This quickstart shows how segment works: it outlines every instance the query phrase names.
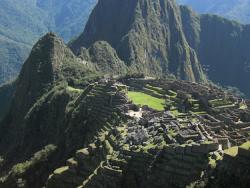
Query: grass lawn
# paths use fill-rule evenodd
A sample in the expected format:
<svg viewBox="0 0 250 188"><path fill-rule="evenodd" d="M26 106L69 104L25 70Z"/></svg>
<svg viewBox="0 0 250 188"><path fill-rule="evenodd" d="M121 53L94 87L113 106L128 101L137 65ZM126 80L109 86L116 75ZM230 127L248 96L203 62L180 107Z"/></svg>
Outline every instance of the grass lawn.
<svg viewBox="0 0 250 188"><path fill-rule="evenodd" d="M240 146L241 147L247 150L250 150L250 141L249 141L245 143Z"/></svg>
<svg viewBox="0 0 250 188"><path fill-rule="evenodd" d="M239 108L240 109L242 109L243 110L248 108L247 105L242 104L244 105L241 104Z"/></svg>
<svg viewBox="0 0 250 188"><path fill-rule="evenodd" d="M238 153L238 149L239 147L244 149L249 150L250 148L250 141L249 141L245 143L238 147L239 146L235 146L230 148L226 150L225 149L225 153L229 154L227 155L236 156Z"/></svg>
<svg viewBox="0 0 250 188"><path fill-rule="evenodd" d="M68 91L73 92L79 93L83 90L80 89L77 89L70 86L68 86L67 89Z"/></svg>
<svg viewBox="0 0 250 188"><path fill-rule="evenodd" d="M232 156L236 156L238 153L238 148L239 147L235 146L233 147L232 147L228 149L227 148L224 152L229 155Z"/></svg>
<svg viewBox="0 0 250 188"><path fill-rule="evenodd" d="M170 111L173 116L177 118L180 113L179 114L178 110L174 109L176 110L172 110Z"/></svg>
<svg viewBox="0 0 250 188"><path fill-rule="evenodd" d="M164 110L164 105L165 101L164 99L160 99L141 92L137 92L129 91L128 94L129 99L132 100L133 103L137 105L146 105L153 109L161 111Z"/></svg>

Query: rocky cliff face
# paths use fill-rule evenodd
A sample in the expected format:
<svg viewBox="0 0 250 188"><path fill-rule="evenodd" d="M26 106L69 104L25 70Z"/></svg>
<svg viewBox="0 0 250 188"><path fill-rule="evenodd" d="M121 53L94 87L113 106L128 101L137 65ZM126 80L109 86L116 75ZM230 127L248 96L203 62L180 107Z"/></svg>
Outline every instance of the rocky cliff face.
<svg viewBox="0 0 250 188"><path fill-rule="evenodd" d="M237 87L248 96L250 95L250 88L244 80L249 80L249 54L247 50L249 47L248 43L249 39L249 27L217 16L206 15L198 16L191 9L182 6L179 8L174 1L169 0L151 1L142 0L136 1L122 1L111 0L107 1L100 1L91 15L83 34L70 45L75 53L79 53L81 47L90 48L95 42L100 40L108 42L116 51L118 56L128 67L129 72L142 72L148 75L162 75L172 73L178 78L193 81L205 81L206 79L200 65L201 64L206 71L209 79L224 86L230 86ZM109 9L115 6L115 11Z"/></svg>
<svg viewBox="0 0 250 188"><path fill-rule="evenodd" d="M91 16L82 35L70 45L75 53L79 53L81 47L89 48L94 42L101 40L107 41L117 52L120 59L124 61L129 68L131 72L141 72L150 75L162 75L172 73L178 78L193 81L198 81L202 82L206 80L197 58L195 51L188 45L186 38L182 29L182 25L179 8L175 3L175 1L163 0L158 1L140 0L139 1L129 0L120 1L114 0L109 0L107 1L101 1L98 3Z"/></svg>

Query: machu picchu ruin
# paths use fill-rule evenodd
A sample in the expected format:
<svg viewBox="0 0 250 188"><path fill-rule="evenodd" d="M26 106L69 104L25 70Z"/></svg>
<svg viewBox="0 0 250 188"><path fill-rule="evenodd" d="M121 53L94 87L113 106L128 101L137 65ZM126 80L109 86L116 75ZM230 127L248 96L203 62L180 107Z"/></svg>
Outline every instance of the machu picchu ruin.
<svg viewBox="0 0 250 188"><path fill-rule="evenodd" d="M215 16L207 15L197 15L189 8L177 5L176 0L99 0L91 14L83 32L67 44L48 28L49 32L36 42L16 79L0 87L0 188L250 188L250 105L248 81L250 77L249 35L250 27ZM80 0L76 5L65 3L65 12L73 13ZM220 66L226 62L233 62L233 66L227 65L232 72L222 71ZM237 85L236 76L245 82ZM244 71L236 64L244 62ZM70 14L65 21L71 25ZM56 5L60 1L50 1L51 5ZM39 2L46 7L47 1ZM219 67L216 71L214 64ZM28 0L25 4L31 4Z"/></svg>
<svg viewBox="0 0 250 188"><path fill-rule="evenodd" d="M249 148L250 132L249 110L244 100L227 93L216 86L209 84L205 85L183 81L148 78L103 79L91 84L84 90L78 91L78 95L70 105L76 109L72 122L81 121L79 114L88 112L87 119L83 123L87 126L91 126L91 130L82 141L82 147L78 145L72 157L67 159L63 166L57 168L49 176L45 187L52 188L59 188L63 187L70 188L77 187L90 188L149 187L207 187L218 184L225 185L230 184L229 177L238 175L233 172L233 167L246 175L239 178L240 185L245 186L249 185L249 158L250 152ZM72 126L68 131L67 138L71 145L76 145L76 138L80 139L76 127ZM24 172L15 176L17 185L29 183ZM1 181L0 186L5 187L13 176L11 173ZM228 168L232 173L223 179L222 174ZM149 95L153 100L147 102Z"/></svg>

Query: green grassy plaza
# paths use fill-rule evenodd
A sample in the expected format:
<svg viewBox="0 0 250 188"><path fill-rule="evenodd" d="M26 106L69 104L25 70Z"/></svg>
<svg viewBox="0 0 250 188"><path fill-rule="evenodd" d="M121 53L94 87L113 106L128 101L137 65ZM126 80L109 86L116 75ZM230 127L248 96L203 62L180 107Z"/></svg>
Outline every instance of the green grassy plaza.
<svg viewBox="0 0 250 188"><path fill-rule="evenodd" d="M138 105L146 105L153 109L161 111L165 109L164 108L165 100L163 99L157 98L141 92L129 91L128 94L129 99L135 104Z"/></svg>

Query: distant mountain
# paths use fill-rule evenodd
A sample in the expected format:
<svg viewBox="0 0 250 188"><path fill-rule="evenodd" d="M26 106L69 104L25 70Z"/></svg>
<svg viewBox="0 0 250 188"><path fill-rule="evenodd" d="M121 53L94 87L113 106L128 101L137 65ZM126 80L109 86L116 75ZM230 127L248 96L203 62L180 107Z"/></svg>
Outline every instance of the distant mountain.
<svg viewBox="0 0 250 188"><path fill-rule="evenodd" d="M40 37L49 31L54 31L67 42L73 37L76 37L82 31L92 9L96 5L97 0L45 0L1 0L0 3L0 85L6 81L15 78L21 68L23 62L27 58L31 48Z"/></svg>
<svg viewBox="0 0 250 188"><path fill-rule="evenodd" d="M196 12L201 13L207 13L216 14L225 17L229 19L236 20L240 22L245 24L249 24L250 22L250 0L177 0L178 3L183 5L187 5L193 8Z"/></svg>
<svg viewBox="0 0 250 188"><path fill-rule="evenodd" d="M237 87L249 97L250 95L250 87L247 81L250 80L250 56L249 52L250 46L250 25L243 25L233 21L231 21L221 17L207 14L199 16L190 9L182 5L181 12L184 32L187 38L189 44L197 53L199 61L203 66L207 73L209 78L216 83L226 86L232 86Z"/></svg>

